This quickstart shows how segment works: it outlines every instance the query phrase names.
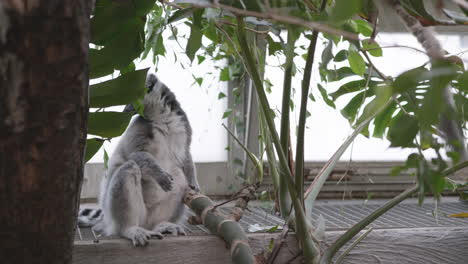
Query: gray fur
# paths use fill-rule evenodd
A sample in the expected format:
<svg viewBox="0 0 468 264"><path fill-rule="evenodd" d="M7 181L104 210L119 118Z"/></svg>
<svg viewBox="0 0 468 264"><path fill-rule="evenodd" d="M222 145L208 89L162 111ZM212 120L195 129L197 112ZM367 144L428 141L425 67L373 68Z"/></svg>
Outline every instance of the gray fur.
<svg viewBox="0 0 468 264"><path fill-rule="evenodd" d="M199 188L190 151L190 147L192 131L187 116L171 91L153 75L149 75L147 79L148 93L144 99L144 117L140 116L134 118L122 137L120 142L109 161L106 176L101 185L100 203L103 213L103 219L93 228L108 235L115 234L128 238L137 246L146 244L151 236L162 238L162 233L186 234L179 223L185 217L186 209L182 201L183 196L188 186Z"/></svg>

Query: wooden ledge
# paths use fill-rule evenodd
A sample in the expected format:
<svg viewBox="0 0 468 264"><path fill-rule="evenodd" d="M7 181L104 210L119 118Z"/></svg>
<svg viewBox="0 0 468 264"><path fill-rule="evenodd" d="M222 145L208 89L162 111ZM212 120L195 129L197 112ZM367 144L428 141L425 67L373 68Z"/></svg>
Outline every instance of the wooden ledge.
<svg viewBox="0 0 468 264"><path fill-rule="evenodd" d="M388 263L403 264L463 264L468 262L468 227L448 227L446 228L419 228L397 229L378 229L374 230L350 252L343 263L364 264ZM201 236L167 237L162 240L152 240L146 248L134 248L129 241L120 239L101 240L98 244L91 241L76 241L73 254L73 264L155 264L159 263L182 264L211 264L230 263L230 254L218 237L210 235L199 235ZM278 237L279 233L255 233L248 235L254 253L258 254L267 249L271 239ZM294 235L289 235L275 263L285 263L296 255L298 251ZM327 244L333 241L344 231L329 231L327 235ZM298 259L291 263L299 263Z"/></svg>

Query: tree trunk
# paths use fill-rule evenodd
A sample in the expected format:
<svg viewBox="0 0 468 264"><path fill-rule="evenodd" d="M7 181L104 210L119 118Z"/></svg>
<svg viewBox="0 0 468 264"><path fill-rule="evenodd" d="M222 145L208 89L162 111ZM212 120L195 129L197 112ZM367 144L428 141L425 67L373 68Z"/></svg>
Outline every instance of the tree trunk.
<svg viewBox="0 0 468 264"><path fill-rule="evenodd" d="M74 236L76 216L83 173L83 158L86 139L88 104L88 65L89 21L91 0L51 0L45 1L8 0L0 2L0 263L70 263Z"/></svg>

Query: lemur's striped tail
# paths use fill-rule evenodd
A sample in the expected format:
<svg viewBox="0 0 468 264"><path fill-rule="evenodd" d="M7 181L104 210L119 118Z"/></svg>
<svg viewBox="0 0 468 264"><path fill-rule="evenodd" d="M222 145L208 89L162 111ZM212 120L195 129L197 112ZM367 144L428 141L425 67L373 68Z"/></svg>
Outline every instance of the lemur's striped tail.
<svg viewBox="0 0 468 264"><path fill-rule="evenodd" d="M81 227L89 227L93 226L102 220L103 217L102 210L100 209L82 208L84 209L80 209L78 216L78 226Z"/></svg>

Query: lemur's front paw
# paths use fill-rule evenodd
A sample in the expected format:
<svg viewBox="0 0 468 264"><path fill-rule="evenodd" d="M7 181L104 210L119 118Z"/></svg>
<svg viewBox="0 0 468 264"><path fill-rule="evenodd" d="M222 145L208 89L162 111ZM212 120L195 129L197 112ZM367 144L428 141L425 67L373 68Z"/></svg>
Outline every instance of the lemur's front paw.
<svg viewBox="0 0 468 264"><path fill-rule="evenodd" d="M154 236L162 240L163 236L160 232L147 230L143 228L135 226L134 227L130 227L130 228L123 232L123 236L131 240L134 246L146 246L151 237Z"/></svg>
<svg viewBox="0 0 468 264"><path fill-rule="evenodd" d="M153 231L158 232L164 234L178 235L182 235L185 236L186 234L184 227L180 225L168 222L163 222L159 224L153 229Z"/></svg>
<svg viewBox="0 0 468 264"><path fill-rule="evenodd" d="M168 191L172 190L173 181L174 181L173 177L169 174L164 172L160 177L158 177L157 181L158 183L164 191L168 192Z"/></svg>

